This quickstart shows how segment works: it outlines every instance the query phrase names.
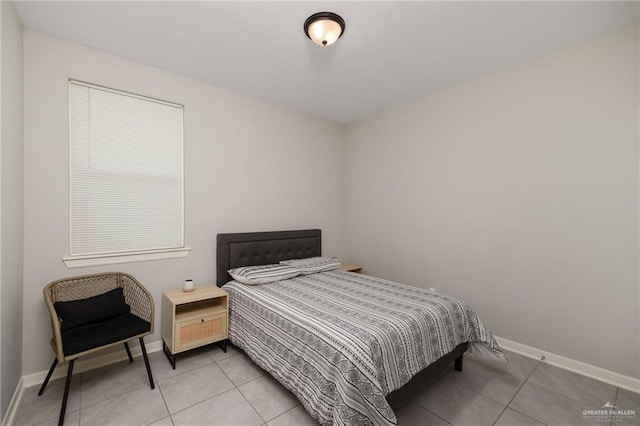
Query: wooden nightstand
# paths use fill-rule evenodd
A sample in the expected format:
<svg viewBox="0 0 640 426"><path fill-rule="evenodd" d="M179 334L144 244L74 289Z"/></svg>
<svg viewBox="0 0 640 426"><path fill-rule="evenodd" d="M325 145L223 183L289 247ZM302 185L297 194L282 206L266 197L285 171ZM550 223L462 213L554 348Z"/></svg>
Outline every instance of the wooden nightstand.
<svg viewBox="0 0 640 426"><path fill-rule="evenodd" d="M185 292L181 290L170 291L163 294L162 307L162 330L163 350L174 370L176 362L176 354L212 343L218 342L226 353L226 340L228 336L228 295L224 290L212 285L198 286L193 292Z"/></svg>
<svg viewBox="0 0 640 426"><path fill-rule="evenodd" d="M340 267L338 269L345 271L360 273L362 272L362 266L355 264L342 263Z"/></svg>

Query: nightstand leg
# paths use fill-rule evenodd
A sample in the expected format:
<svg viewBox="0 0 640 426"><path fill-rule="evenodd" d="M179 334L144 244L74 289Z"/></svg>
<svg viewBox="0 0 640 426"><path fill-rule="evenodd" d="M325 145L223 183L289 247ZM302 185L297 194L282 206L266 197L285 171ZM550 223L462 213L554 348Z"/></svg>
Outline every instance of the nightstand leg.
<svg viewBox="0 0 640 426"><path fill-rule="evenodd" d="M225 354L227 351L227 339L225 339L225 340L217 342L219 346L223 351Z"/></svg>
<svg viewBox="0 0 640 426"><path fill-rule="evenodd" d="M173 369L174 371L176 367L176 356L170 353L168 346L165 343L163 339L163 351L166 357L170 363Z"/></svg>

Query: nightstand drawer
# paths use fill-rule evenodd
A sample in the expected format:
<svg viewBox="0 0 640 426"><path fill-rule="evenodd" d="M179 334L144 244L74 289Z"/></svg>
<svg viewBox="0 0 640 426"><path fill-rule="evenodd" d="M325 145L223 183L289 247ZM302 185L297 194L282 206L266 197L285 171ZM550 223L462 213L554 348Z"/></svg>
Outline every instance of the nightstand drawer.
<svg viewBox="0 0 640 426"><path fill-rule="evenodd" d="M174 353L180 352L186 350L222 340L227 338L227 317L226 313L221 313L187 321L183 321L175 323L174 346Z"/></svg>

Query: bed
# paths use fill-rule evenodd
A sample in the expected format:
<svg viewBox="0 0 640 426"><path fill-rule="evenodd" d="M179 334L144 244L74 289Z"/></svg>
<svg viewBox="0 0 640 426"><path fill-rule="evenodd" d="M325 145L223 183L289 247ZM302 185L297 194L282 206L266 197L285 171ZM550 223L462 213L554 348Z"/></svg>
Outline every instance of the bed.
<svg viewBox="0 0 640 426"><path fill-rule="evenodd" d="M501 357L501 352L492 335L467 305L451 296L356 273L333 270L293 277L262 285L245 285L234 280L227 271L245 266L278 264L282 260L313 258L321 255L321 231L317 229L289 231L219 234L217 240L217 284L229 292L229 339L261 367L297 396L307 411L323 425L393 425L397 423L393 408L453 363L459 372L462 368L463 353L468 350L484 356Z"/></svg>

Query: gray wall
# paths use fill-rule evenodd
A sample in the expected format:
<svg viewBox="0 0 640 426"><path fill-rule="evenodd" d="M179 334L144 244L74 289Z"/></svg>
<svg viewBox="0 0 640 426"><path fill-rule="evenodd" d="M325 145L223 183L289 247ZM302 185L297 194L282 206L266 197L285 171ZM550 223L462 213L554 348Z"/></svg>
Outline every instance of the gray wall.
<svg viewBox="0 0 640 426"><path fill-rule="evenodd" d="M639 133L638 82L638 27L632 26L486 75L349 126L346 139L346 249L350 260L362 263L368 273L423 287L435 287L470 302L495 335L640 379L639 340L638 161Z"/></svg>
<svg viewBox="0 0 640 426"><path fill-rule="evenodd" d="M23 202L22 186L23 158L22 152L23 134L23 71L22 28L13 2L1 1L1 8L1 112L0 174L0 331L0 419L4 418L9 403L22 374L22 354L23 332L22 322L23 310Z"/></svg>
<svg viewBox="0 0 640 426"><path fill-rule="evenodd" d="M24 188L25 253L24 296L25 321L24 330L23 375L45 370L51 361L52 353L49 347L50 327L41 290L50 281L67 276L111 270L119 270L133 274L153 293L156 306L156 334L147 341L159 340L161 295L164 291L179 288L185 278L192 278L198 283L213 283L215 275L215 242L217 233L308 228L317 227L323 229L323 252L330 256L343 256L344 181L343 144L344 130L342 126L316 119L175 75L25 29L24 36ZM68 78L85 81L170 101L184 105L186 243L192 250L188 258L67 270L61 259L69 254Z"/></svg>

